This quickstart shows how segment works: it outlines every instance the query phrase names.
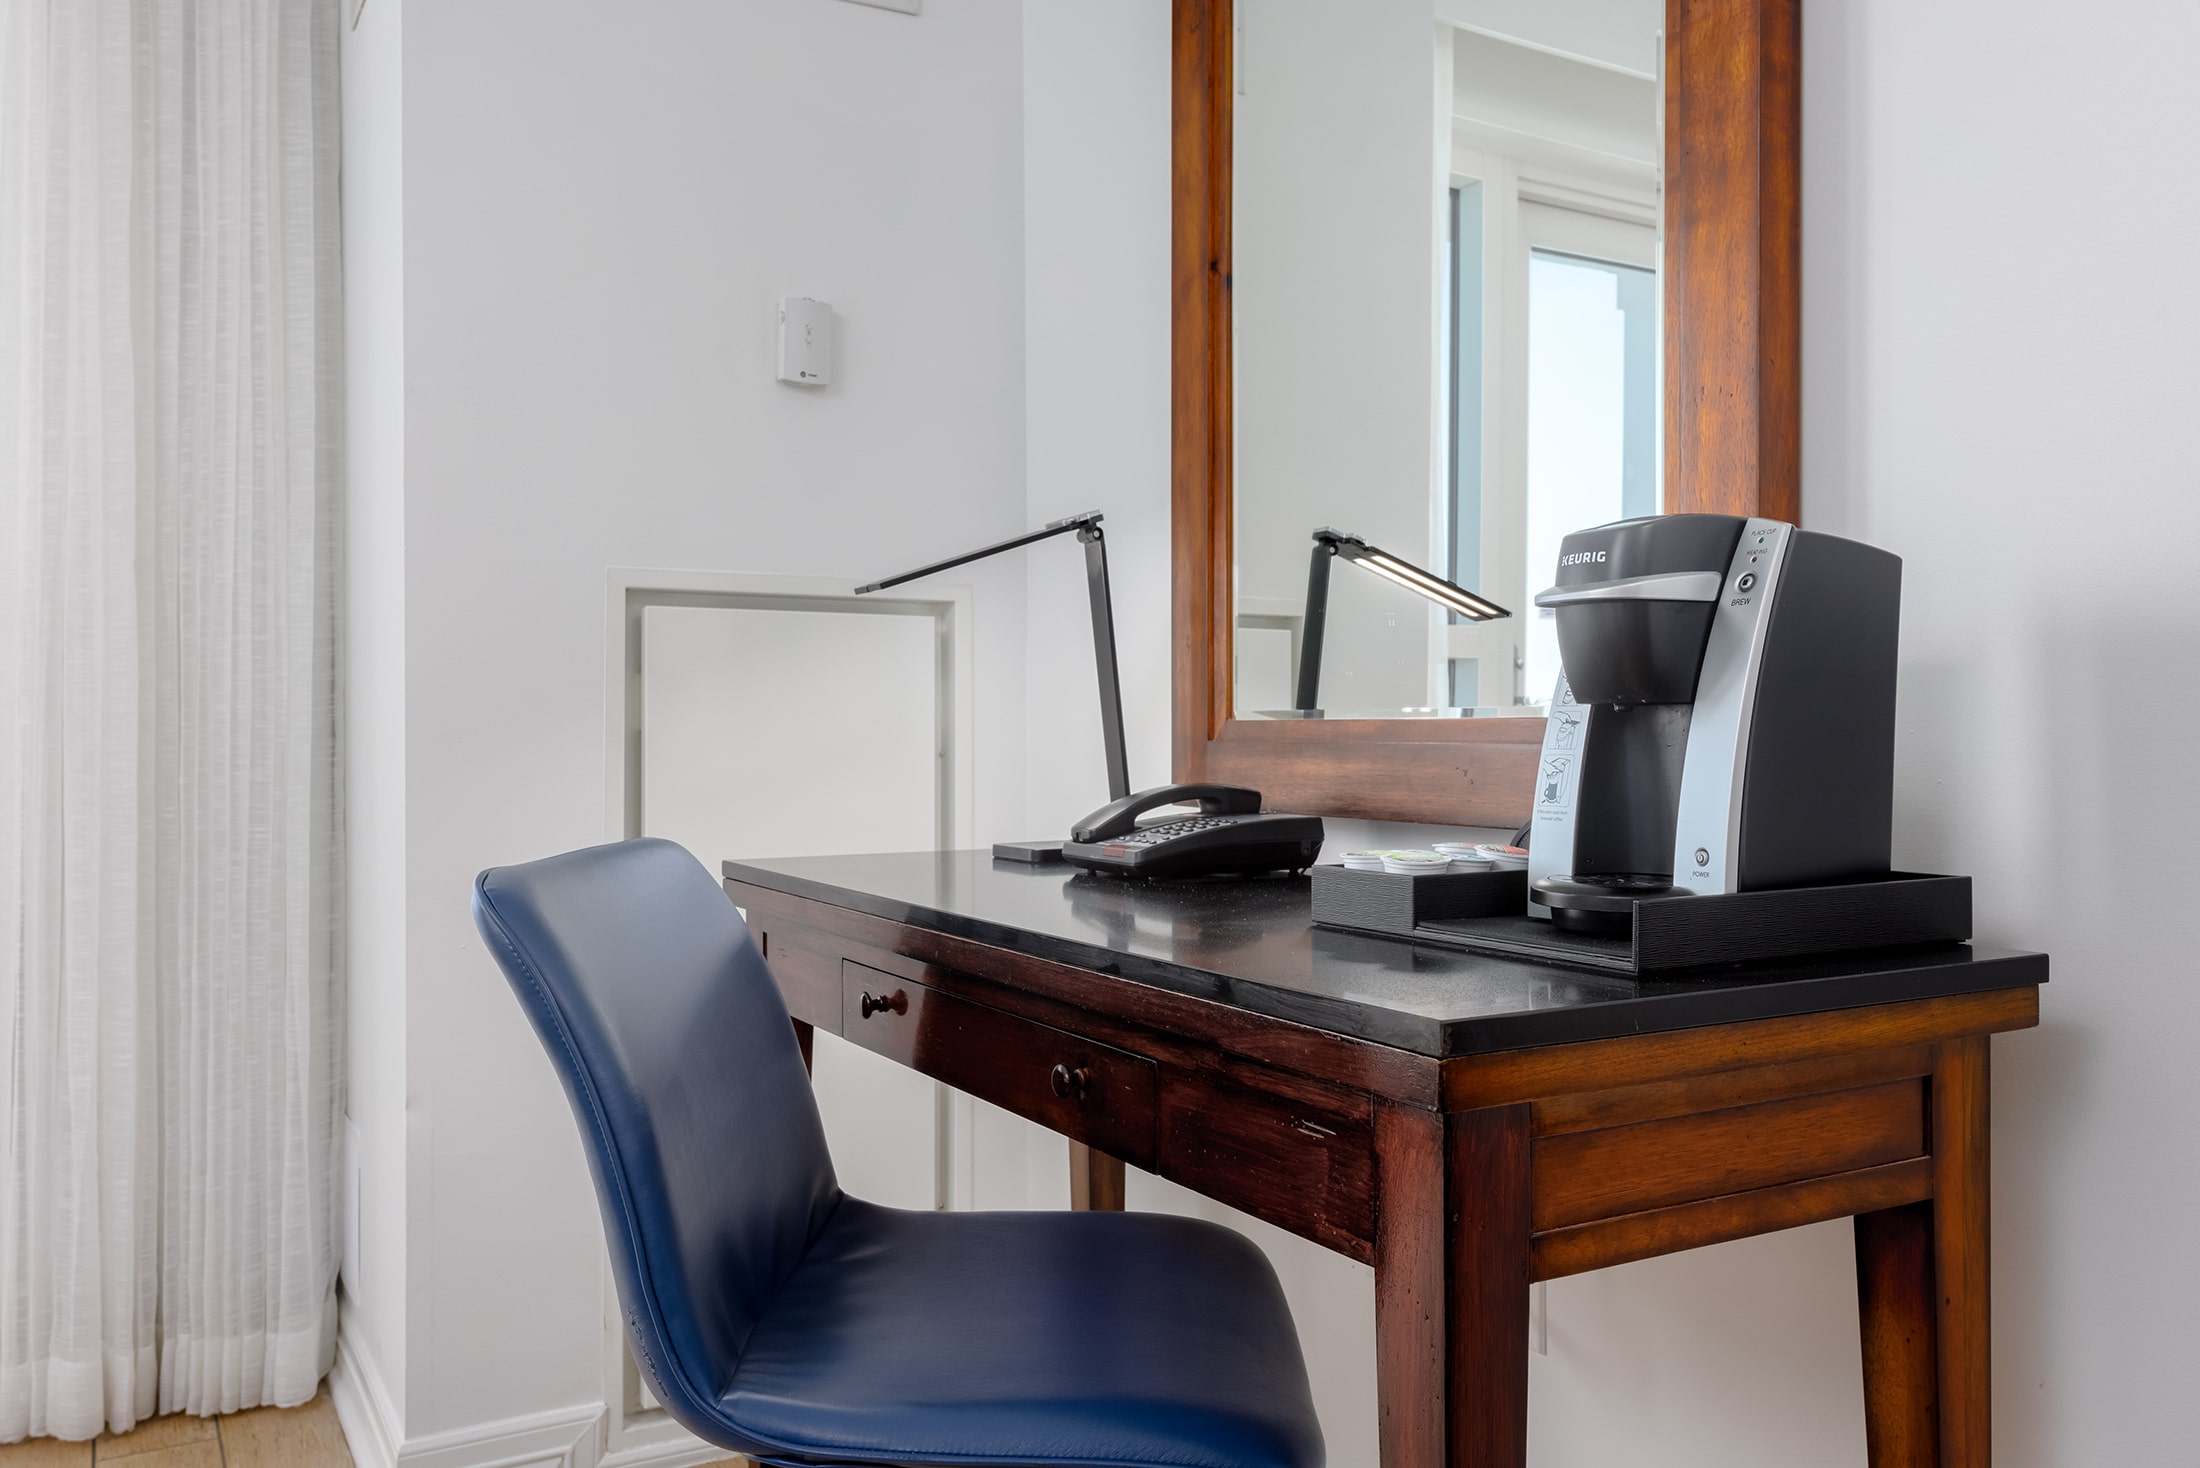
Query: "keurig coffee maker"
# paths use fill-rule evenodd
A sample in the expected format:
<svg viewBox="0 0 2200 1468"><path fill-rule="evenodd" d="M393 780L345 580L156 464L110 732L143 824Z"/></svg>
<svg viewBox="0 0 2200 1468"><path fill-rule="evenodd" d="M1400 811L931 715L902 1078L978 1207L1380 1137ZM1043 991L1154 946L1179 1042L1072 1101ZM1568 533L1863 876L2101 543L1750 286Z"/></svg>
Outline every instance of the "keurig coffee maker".
<svg viewBox="0 0 2200 1468"><path fill-rule="evenodd" d="M1685 514L1622 521L1565 537L1554 584L1534 602L1554 612L1563 668L1542 743L1530 843L1529 912L1571 932L1626 933L1638 898L1747 892L1885 877L1889 871L1900 558L1860 543L1764 519Z"/></svg>

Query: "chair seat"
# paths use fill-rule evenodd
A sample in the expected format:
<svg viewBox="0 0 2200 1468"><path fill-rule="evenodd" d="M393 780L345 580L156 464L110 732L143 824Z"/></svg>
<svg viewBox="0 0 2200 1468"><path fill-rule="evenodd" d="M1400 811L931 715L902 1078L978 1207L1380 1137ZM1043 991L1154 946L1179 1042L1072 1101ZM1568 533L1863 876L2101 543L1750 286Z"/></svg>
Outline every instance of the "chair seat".
<svg viewBox="0 0 2200 1468"><path fill-rule="evenodd" d="M1210 1223L1164 1215L1113 1213L933 1213L888 1209L847 1197L764 1312L718 1405L730 1423L799 1464L1078 1465L1089 1468L1320 1468L1324 1453L1292 1321L1271 1266L1247 1239Z"/></svg>

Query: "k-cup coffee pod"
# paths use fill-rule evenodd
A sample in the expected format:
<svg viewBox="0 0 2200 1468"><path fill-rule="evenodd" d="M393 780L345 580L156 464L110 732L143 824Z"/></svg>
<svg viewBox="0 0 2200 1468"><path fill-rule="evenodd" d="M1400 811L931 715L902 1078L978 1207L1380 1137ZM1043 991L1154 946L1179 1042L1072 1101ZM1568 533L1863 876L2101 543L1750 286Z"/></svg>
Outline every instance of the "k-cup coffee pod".
<svg viewBox="0 0 2200 1468"><path fill-rule="evenodd" d="M1431 850L1403 850L1384 853L1384 869L1393 874L1416 875L1440 872L1448 870L1450 858Z"/></svg>
<svg viewBox="0 0 2200 1468"><path fill-rule="evenodd" d="M1379 872L1384 870L1384 853L1379 851L1353 851L1344 853L1343 864L1346 870Z"/></svg>

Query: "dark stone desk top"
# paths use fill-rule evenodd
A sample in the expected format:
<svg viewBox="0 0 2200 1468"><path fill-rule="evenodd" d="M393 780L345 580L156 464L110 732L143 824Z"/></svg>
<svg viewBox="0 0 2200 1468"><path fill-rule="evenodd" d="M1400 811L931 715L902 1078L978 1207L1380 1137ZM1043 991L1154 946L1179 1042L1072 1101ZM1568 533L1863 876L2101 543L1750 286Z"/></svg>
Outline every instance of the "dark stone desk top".
<svg viewBox="0 0 2200 1468"><path fill-rule="evenodd" d="M820 857L724 863L726 878L1351 1036L1436 1057L1482 1053L2045 983L2046 956L1979 945L1953 945L1714 970L1683 977L1625 978L1312 927L1308 879L1281 877L1236 881L1131 882L1061 867L996 863L986 851Z"/></svg>

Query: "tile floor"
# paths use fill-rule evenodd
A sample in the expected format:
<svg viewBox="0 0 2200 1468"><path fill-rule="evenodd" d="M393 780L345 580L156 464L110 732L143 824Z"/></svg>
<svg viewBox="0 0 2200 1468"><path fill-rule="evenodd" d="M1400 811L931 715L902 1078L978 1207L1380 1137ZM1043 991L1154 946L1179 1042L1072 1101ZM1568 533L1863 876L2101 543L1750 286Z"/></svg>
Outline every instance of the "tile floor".
<svg viewBox="0 0 2200 1468"><path fill-rule="evenodd" d="M122 1435L103 1435L94 1442L66 1442L50 1439L32 1439L0 1446L0 1468L90 1468L93 1464L137 1468L354 1468L325 1386L312 1402L293 1409L256 1409L217 1418L172 1415L151 1420Z"/></svg>

